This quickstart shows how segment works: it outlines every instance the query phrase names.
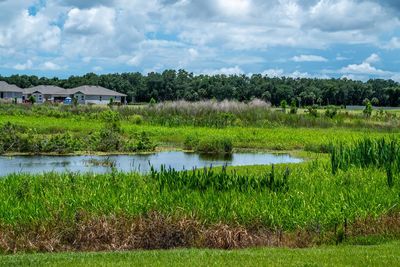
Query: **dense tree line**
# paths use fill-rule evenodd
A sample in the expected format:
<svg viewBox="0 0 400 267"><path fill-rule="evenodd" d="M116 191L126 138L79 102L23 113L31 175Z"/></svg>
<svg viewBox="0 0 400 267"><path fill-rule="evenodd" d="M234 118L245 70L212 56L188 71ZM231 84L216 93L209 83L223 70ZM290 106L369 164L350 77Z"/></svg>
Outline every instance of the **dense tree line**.
<svg viewBox="0 0 400 267"><path fill-rule="evenodd" d="M99 85L128 95L128 101L147 102L152 98L159 101L184 99L191 101L214 98L218 100L233 99L244 101L254 98L260 98L270 102L274 105L278 105L283 99L289 103L295 100L297 104L302 106L315 104L326 105L362 105L365 99L373 100L374 105L387 106L400 106L400 84L392 80L375 79L364 82L345 79L320 79L283 77L279 78L273 78L257 74L251 76L241 75L195 75L184 70L166 70L161 73L150 73L146 75L139 73L127 73L98 75L91 73L81 76L72 76L66 79L50 78L22 75L14 75L7 77L0 76L0 80L25 88L40 85L55 85L65 88L71 88L83 85Z"/></svg>

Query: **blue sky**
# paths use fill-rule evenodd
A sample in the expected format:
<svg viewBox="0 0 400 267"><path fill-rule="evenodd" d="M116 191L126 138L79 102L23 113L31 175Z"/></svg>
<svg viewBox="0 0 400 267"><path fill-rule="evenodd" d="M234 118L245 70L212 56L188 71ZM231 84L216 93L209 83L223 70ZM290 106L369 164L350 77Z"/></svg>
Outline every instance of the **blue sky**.
<svg viewBox="0 0 400 267"><path fill-rule="evenodd" d="M363 80L378 78L400 80L399 62L400 38L400 1L356 0L165 0L35 0L0 0L0 75L23 74L64 77L92 72L98 73L162 71L166 69L185 69L198 74L245 74L260 73L272 76L310 77L324 78L341 77Z"/></svg>

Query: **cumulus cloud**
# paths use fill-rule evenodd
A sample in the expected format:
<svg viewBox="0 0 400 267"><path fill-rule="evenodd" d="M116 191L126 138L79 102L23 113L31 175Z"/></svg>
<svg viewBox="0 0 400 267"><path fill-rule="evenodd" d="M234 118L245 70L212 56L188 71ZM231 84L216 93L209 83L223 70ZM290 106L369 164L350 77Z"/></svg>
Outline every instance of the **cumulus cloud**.
<svg viewBox="0 0 400 267"><path fill-rule="evenodd" d="M206 70L202 72L203 74L216 75L220 74L227 75L235 75L244 74L244 72L239 66L236 66L232 67L224 67L219 69L211 70Z"/></svg>
<svg viewBox="0 0 400 267"><path fill-rule="evenodd" d="M81 34L100 34L107 35L112 34L114 30L115 10L111 8L105 7L95 7L97 8L86 9L82 9L74 8L69 11L67 15L67 19L64 26L65 30L69 32Z"/></svg>
<svg viewBox="0 0 400 267"><path fill-rule="evenodd" d="M390 74L390 72L379 69L371 65L372 64L377 62L380 61L380 57L377 54L373 53L360 64L349 64L348 66L341 68L340 73L351 74L357 74L378 75L386 75Z"/></svg>
<svg viewBox="0 0 400 267"><path fill-rule="evenodd" d="M33 62L30 60L28 60L24 63L20 64L16 64L14 67L14 69L19 70L27 70L32 69L33 65Z"/></svg>
<svg viewBox="0 0 400 267"><path fill-rule="evenodd" d="M188 68L196 71L207 70L229 73L238 72L260 72L268 67L266 58L272 49L283 48L293 55L292 51L297 55L284 64L295 64L292 62L328 62L328 57L334 58L340 51L330 54L323 52L326 57L318 56L318 50L322 49L326 51L337 45L345 45L353 48L360 44L365 44L390 51L400 48L400 40L394 36L388 38L400 25L399 21L400 7L397 1L357 0L229 0L89 0L85 1L71 0L48 0L40 3L32 0L0 0L0 9L2 13L0 20L0 61L11 68L35 69L26 62L28 58L36 62L50 62L64 70L69 66L72 70L80 68L84 71L90 71L99 66L105 71L110 69L161 70L165 68ZM353 62L342 69L343 71L379 73L383 71L373 65L380 59L378 55L358 64ZM43 63L38 66L53 72L58 67ZM299 76L309 75L312 71L305 69L292 74ZM28 9L33 7L37 12L29 13ZM275 68L271 65L271 70L279 71L281 67ZM342 56L337 56L336 61L344 60Z"/></svg>
<svg viewBox="0 0 400 267"><path fill-rule="evenodd" d="M325 74L311 74L307 72L302 72L297 70L292 72L286 72L282 69L267 69L262 72L262 76L263 75L270 77L281 77L300 78L317 78L321 79L326 78L330 78Z"/></svg>
<svg viewBox="0 0 400 267"><path fill-rule="evenodd" d="M52 70L50 71L61 70L62 68L62 67L50 61L47 61L43 63L39 68L39 69L46 70Z"/></svg>
<svg viewBox="0 0 400 267"><path fill-rule="evenodd" d="M385 49L390 50L400 49L400 38L398 37L392 37L389 42L388 42L384 44L380 46Z"/></svg>
<svg viewBox="0 0 400 267"><path fill-rule="evenodd" d="M294 56L292 59L292 61L297 62L325 62L329 61L325 58L321 56L315 55L300 55L298 56Z"/></svg>

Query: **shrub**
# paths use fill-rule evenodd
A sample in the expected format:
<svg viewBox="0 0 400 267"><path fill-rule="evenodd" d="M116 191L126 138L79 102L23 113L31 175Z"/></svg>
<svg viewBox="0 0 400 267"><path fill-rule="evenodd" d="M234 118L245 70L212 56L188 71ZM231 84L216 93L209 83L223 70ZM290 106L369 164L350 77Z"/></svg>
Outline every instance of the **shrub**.
<svg viewBox="0 0 400 267"><path fill-rule="evenodd" d="M308 114L314 117L318 117L318 113L317 106L313 105L314 106L309 106L307 109Z"/></svg>
<svg viewBox="0 0 400 267"><path fill-rule="evenodd" d="M297 114L297 110L298 110L296 105L296 101L294 99L291 101L290 110L290 114Z"/></svg>
<svg viewBox="0 0 400 267"><path fill-rule="evenodd" d="M287 105L287 101L286 100L282 100L280 103L280 106L283 112L286 112Z"/></svg>
<svg viewBox="0 0 400 267"><path fill-rule="evenodd" d="M224 137L210 137L212 138L208 138L200 139L195 149L195 151L199 152L208 153L232 153L233 147L232 141L230 138Z"/></svg>
<svg viewBox="0 0 400 267"><path fill-rule="evenodd" d="M190 135L186 137L184 143L184 149L189 150L196 150L196 149L198 145L200 140L198 136L196 135Z"/></svg>
<svg viewBox="0 0 400 267"><path fill-rule="evenodd" d="M338 112L338 108L333 106L328 106L325 112L325 116L331 118L331 119L335 117L336 116Z"/></svg>
<svg viewBox="0 0 400 267"><path fill-rule="evenodd" d="M133 123L137 125L139 125L143 123L143 121L144 121L142 116L140 115L134 115L132 116L131 116L129 120Z"/></svg>

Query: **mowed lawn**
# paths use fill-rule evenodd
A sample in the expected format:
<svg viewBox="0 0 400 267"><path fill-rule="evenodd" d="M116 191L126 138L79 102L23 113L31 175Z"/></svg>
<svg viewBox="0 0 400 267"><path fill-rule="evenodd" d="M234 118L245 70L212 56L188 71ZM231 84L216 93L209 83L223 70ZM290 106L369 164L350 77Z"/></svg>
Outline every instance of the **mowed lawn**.
<svg viewBox="0 0 400 267"><path fill-rule="evenodd" d="M0 256L0 266L183 266L187 267L192 266L384 266L388 267L396 266L400 266L400 241L376 245L362 246L348 245L301 249L269 248L264 248L237 250L228 251L220 250L183 249L159 251L117 252L109 253L71 253L49 254L27 254L4 256Z"/></svg>

